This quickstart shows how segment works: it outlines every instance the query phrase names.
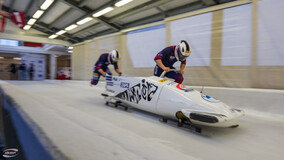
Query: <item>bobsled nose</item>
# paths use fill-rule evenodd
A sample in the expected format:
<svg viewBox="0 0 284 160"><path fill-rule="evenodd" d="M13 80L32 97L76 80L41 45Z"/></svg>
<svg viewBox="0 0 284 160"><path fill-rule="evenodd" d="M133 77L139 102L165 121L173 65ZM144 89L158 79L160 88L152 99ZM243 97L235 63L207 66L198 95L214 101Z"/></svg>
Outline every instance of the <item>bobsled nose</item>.
<svg viewBox="0 0 284 160"><path fill-rule="evenodd" d="M230 109L230 113L225 115L224 114L220 114L207 112L193 111L186 109L182 109L181 111L185 117L187 117L191 122L196 123L202 124L207 125L205 124L217 126L226 122L227 123L231 121L235 121L238 117L240 117L244 115L244 111L239 109Z"/></svg>

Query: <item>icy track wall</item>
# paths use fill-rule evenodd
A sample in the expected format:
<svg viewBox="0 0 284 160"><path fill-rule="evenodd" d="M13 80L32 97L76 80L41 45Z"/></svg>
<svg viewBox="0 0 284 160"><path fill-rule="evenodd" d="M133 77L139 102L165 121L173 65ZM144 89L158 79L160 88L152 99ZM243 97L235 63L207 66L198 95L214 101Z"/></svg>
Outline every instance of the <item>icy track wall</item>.
<svg viewBox="0 0 284 160"><path fill-rule="evenodd" d="M284 103L284 99L281 97L284 97L284 90L261 89L236 88L213 87L204 87L203 89L203 93L214 96L216 98L221 100L225 103L234 106L232 107L240 108L244 109L250 113L255 113L256 111L258 115L264 115L269 116L278 115L284 118L284 109L283 105ZM196 86L192 88L199 90L203 88L199 86Z"/></svg>
<svg viewBox="0 0 284 160"><path fill-rule="evenodd" d="M0 82L0 93L2 96L2 100L1 98L3 109L7 110L12 121L13 127L15 129L17 137L20 142L21 148L23 150L18 152L24 153L25 158L29 160L35 160L33 159L41 160L45 160L60 159L61 160L68 159L62 155L56 148L48 138L42 130L38 123L34 122L33 117L29 114L37 114L35 113L29 113L28 115L26 110L27 106L20 101L25 100L29 102L29 107L37 107L38 104L30 97L24 92L19 89L19 88L14 86L7 83ZM22 95L20 100L17 100L12 96L16 94Z"/></svg>
<svg viewBox="0 0 284 160"><path fill-rule="evenodd" d="M284 48L283 41L284 33L283 31L284 21L279 21L284 13L283 7L284 5L284 0L255 0L251 1L247 0L239 0L230 3L218 5L194 11L168 18L164 21L129 29L125 32L108 35L103 37L99 37L74 46L74 51L72 54L72 78L75 80L90 80L94 63L96 62L100 54L116 49L121 53L121 58L119 66L123 73L130 76L151 76L155 65L154 58L157 53L167 46L178 44L180 40L185 40L189 42L193 51L187 61L187 65L184 76L184 84L188 85L201 86L203 85L210 86L240 88L284 89Z"/></svg>

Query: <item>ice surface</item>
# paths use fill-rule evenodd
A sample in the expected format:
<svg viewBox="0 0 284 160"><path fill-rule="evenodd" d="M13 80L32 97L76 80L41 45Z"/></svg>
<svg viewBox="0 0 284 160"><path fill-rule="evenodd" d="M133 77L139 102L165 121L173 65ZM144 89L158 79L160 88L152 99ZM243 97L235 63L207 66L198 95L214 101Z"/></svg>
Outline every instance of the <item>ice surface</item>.
<svg viewBox="0 0 284 160"><path fill-rule="evenodd" d="M263 112L263 109L249 108L245 110L247 115L241 119L239 127L234 129L228 128L224 129L210 128L205 128L209 136L203 136L175 127L159 122L157 116L133 109L126 112L124 110L104 105L104 100L100 94L105 90L102 82L97 87L90 87L89 82L81 81L35 81L31 82L11 81L7 81L13 85L1 84L6 93L12 96L22 109L34 122L38 124L46 135L58 149L70 159L99 159L109 160L118 159L140 159L159 160L208 159L212 160L229 159L261 159L278 160L284 158L284 120L283 115L279 114L275 118L274 113Z"/></svg>

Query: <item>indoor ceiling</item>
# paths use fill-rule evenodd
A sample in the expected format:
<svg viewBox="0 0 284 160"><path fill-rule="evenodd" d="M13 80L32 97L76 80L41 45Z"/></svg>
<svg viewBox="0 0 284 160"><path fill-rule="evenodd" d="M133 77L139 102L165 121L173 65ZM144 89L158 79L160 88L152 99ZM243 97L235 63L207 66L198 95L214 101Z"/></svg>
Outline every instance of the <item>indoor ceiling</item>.
<svg viewBox="0 0 284 160"><path fill-rule="evenodd" d="M112 33L117 32L123 29L162 20L167 17L218 4L232 1L234 0L131 0L124 0L123 1L131 1L123 6L117 7L116 3L122 0L5 0L3 5L3 9L9 12L16 11L26 12L27 21L34 17L37 11L42 10L43 14L38 18L33 18L37 21L30 26L35 29L50 35L55 35L49 38L56 38L68 41L72 43L77 43L99 36ZM93 15L109 7L113 8L112 10L99 16L94 17ZM42 8L46 1L53 2L46 9ZM70 31L65 32L67 28L72 25L76 25ZM91 20L87 22L87 17Z"/></svg>

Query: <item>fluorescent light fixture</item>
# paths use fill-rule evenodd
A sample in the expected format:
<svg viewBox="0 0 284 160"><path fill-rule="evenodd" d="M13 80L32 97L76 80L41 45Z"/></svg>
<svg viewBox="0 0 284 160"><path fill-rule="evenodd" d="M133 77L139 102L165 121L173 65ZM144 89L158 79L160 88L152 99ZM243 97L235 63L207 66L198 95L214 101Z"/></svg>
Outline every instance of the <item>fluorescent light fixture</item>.
<svg viewBox="0 0 284 160"><path fill-rule="evenodd" d="M70 50L72 50L74 48L71 46L67 48Z"/></svg>
<svg viewBox="0 0 284 160"><path fill-rule="evenodd" d="M67 51L70 53L73 53L73 51L71 50Z"/></svg>
<svg viewBox="0 0 284 160"><path fill-rule="evenodd" d="M21 58L17 57L12 58L15 60L21 60Z"/></svg>
<svg viewBox="0 0 284 160"><path fill-rule="evenodd" d="M57 35L52 35L47 38L52 39L53 39L59 36Z"/></svg>
<svg viewBox="0 0 284 160"><path fill-rule="evenodd" d="M55 1L53 0L45 0L45 1L41 6L40 8L43 10L45 10Z"/></svg>
<svg viewBox="0 0 284 160"><path fill-rule="evenodd" d="M108 7L102 10L97 12L98 13L93 14L93 17L98 17L109 12L113 10L113 7Z"/></svg>
<svg viewBox="0 0 284 160"><path fill-rule="evenodd" d="M29 25L33 25L36 21L36 19L30 19L27 24Z"/></svg>
<svg viewBox="0 0 284 160"><path fill-rule="evenodd" d="M4 57L0 57L0 59L4 59Z"/></svg>
<svg viewBox="0 0 284 160"><path fill-rule="evenodd" d="M37 10L37 11L33 16L33 18L37 19L45 12L41 10Z"/></svg>
<svg viewBox="0 0 284 160"><path fill-rule="evenodd" d="M92 20L94 18L90 17L87 17L77 22L78 25L81 25L86 23Z"/></svg>
<svg viewBox="0 0 284 160"><path fill-rule="evenodd" d="M122 0L116 3L115 4L116 7L119 7L124 5L134 0Z"/></svg>
<svg viewBox="0 0 284 160"><path fill-rule="evenodd" d="M29 25L25 25L23 29L26 30L28 30L32 27Z"/></svg>
<svg viewBox="0 0 284 160"><path fill-rule="evenodd" d="M78 26L74 24L72 25L71 25L64 29L67 31L69 31L74 29Z"/></svg>
<svg viewBox="0 0 284 160"><path fill-rule="evenodd" d="M68 31L62 30L58 32L57 31L56 35L61 35L67 32Z"/></svg>

